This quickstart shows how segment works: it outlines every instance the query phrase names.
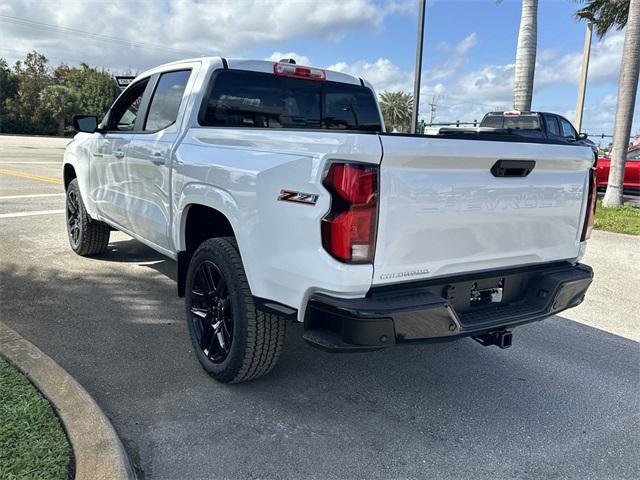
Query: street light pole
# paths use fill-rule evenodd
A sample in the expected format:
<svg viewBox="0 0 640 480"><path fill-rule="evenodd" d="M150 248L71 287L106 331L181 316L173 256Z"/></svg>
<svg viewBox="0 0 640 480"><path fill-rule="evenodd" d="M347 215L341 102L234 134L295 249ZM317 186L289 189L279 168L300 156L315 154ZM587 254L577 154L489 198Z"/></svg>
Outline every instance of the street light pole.
<svg viewBox="0 0 640 480"><path fill-rule="evenodd" d="M418 120L419 104L420 88L422 64L424 31L425 15L426 0L419 0L419 11L417 41L415 71L412 118L411 125L411 133L417 133Z"/></svg>
<svg viewBox="0 0 640 480"><path fill-rule="evenodd" d="M585 96L589 62L592 36L593 23L588 20L585 35L580 81L578 89L578 93L575 118L575 127L579 134L581 131Z"/></svg>

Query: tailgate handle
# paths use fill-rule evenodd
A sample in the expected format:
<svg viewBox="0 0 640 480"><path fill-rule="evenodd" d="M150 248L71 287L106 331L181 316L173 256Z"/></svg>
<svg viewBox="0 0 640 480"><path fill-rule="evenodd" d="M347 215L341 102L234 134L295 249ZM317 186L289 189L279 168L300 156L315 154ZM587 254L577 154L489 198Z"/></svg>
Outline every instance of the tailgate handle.
<svg viewBox="0 0 640 480"><path fill-rule="evenodd" d="M491 167L491 173L496 177L526 177L534 169L536 162L532 160L499 160Z"/></svg>

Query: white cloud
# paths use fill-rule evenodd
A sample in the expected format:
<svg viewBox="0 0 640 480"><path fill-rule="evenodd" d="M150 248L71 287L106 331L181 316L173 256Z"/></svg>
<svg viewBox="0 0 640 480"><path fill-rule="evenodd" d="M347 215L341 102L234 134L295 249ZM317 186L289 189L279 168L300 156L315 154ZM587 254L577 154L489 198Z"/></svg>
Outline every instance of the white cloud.
<svg viewBox="0 0 640 480"><path fill-rule="evenodd" d="M16 0L0 4L1 55L10 59L23 58L27 51L35 49L44 53L55 62L77 63L82 61L115 69L134 68L138 70L169 61L190 56L215 55L238 56L259 45L271 42L280 42L298 37L337 41L350 31L381 31L385 15L408 8L406 2L375 3L369 0L324 0L320 2L269 0L249 0L213 3L194 0L139 1L113 0L105 2L95 0L48 2L33 3L27 0Z"/></svg>
<svg viewBox="0 0 640 480"><path fill-rule="evenodd" d="M448 59L423 74L420 102L420 117L428 119L434 95L437 103L435 122L480 120L487 111L495 109L506 109L511 106L513 89L514 64L486 65L465 72L464 68L468 63L472 49L477 43L477 36L473 33L455 45L442 42L436 47L441 51L449 53ZM557 111L571 120L575 117L575 91L581 66L582 51L559 55L552 48L539 51L535 79L534 108L544 111ZM349 64L342 62L329 67L369 79L378 92L386 90L402 90L411 92L413 88L413 72L404 70L387 58L381 58L372 63L362 60ZM592 46L589 74L589 86L608 85L615 88L618 79L624 36L624 32L614 32ZM583 125L588 132L612 132L615 113L615 94L591 97L588 92ZM568 89L572 93L562 100L550 100L546 93L551 87ZM636 107L635 119L640 117L640 109Z"/></svg>
<svg viewBox="0 0 640 480"><path fill-rule="evenodd" d="M382 30L385 17L393 13L415 14L417 1L413 0L334 0L312 1L288 0L245 0L213 3L199 0L141 0L134 2L128 0L35 2L31 0L0 1L0 55L12 62L34 49L43 53L55 64L62 62L73 64L84 62L118 71L139 71L169 61L192 56L220 54L230 57L243 56L256 47L302 38L333 42L352 31L377 32ZM442 121L479 119L487 110L497 107L508 107L512 102L513 64L477 65L468 70L478 38L474 32L457 43L440 43L437 48L448 55L448 59L423 73L420 108L426 117L433 94L437 96L437 120ZM608 95L601 100L608 105L599 105L597 97L591 102L591 86L606 85L615 92L625 32L614 32L593 44L584 124L605 131L612 131L616 97ZM556 49L539 50L535 82L534 107L570 113L575 99L574 92L557 105L544 102L549 87L574 89L579 75L582 52L559 53ZM413 91L413 72L400 67L389 58L378 58L374 56L350 62L337 62L329 68L367 78L379 92L386 90ZM312 59L302 53L274 51L268 58L274 60L291 57L301 64L313 64ZM337 59L341 49L336 48Z"/></svg>
<svg viewBox="0 0 640 480"><path fill-rule="evenodd" d="M381 92L387 90L410 90L413 80L413 73L404 71L388 59L384 58L380 58L372 63L364 61L359 61L351 64L344 62L340 62L327 67L328 69L346 73L365 78L372 83L377 92Z"/></svg>
<svg viewBox="0 0 640 480"><path fill-rule="evenodd" d="M442 43L438 48L449 53L447 60L423 73L420 102L421 117L429 118L430 104L435 96L437 105L436 120L448 121L480 119L488 109L509 106L505 98L510 98L513 84L513 65L499 66L488 66L465 75L459 74L463 67L467 64L470 52L477 43L477 35L472 33L456 44L452 45ZM393 90L413 91L414 72L404 70L387 58L380 58L373 63L363 60L351 63L341 62L332 65L328 68L365 78L372 83L377 92Z"/></svg>
<svg viewBox="0 0 640 480"><path fill-rule="evenodd" d="M445 51L451 51L451 54L447 60L436 68L430 70L425 73L424 77L426 81L436 80L446 78L460 69L466 62L468 53L477 43L477 37L474 31L451 49L448 45L440 45L438 48Z"/></svg>
<svg viewBox="0 0 640 480"><path fill-rule="evenodd" d="M290 58L295 60L297 64L304 65L308 66L312 64L310 59L306 56L293 52L281 53L283 52L273 52L270 56L265 58L265 60L269 60L275 62L277 62L283 59L290 59Z"/></svg>
<svg viewBox="0 0 640 480"><path fill-rule="evenodd" d="M326 68L365 78L373 84L376 91L381 92L387 90L397 90L412 91L413 87L414 75L413 71L404 71L390 60L386 58L378 58L374 63L363 60L351 63L341 61ZM472 33L453 46L444 43L438 48L452 52L447 60L438 66L423 73L423 82L429 82L445 78L457 72L467 61L468 53L477 43L476 33Z"/></svg>
<svg viewBox="0 0 640 480"><path fill-rule="evenodd" d="M615 32L608 35L601 41L593 45L590 57L588 81L592 84L615 83L618 77L624 40L624 32ZM551 51L545 51L544 55L538 57L538 63L535 74L535 82L537 87L541 87L556 84L578 84L582 61L582 52L573 52L557 58Z"/></svg>

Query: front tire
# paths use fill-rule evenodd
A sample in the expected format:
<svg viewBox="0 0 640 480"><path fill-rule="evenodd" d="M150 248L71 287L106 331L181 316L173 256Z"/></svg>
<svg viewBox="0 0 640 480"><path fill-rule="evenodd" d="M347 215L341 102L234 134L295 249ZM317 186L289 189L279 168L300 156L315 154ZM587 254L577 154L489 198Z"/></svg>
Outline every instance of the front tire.
<svg viewBox="0 0 640 480"><path fill-rule="evenodd" d="M248 283L235 240L231 237L209 239L202 243L191 259L187 272L185 297L186 315L193 346L200 364L214 379L224 383L238 383L254 379L269 373L275 365L283 348L286 329L286 319L257 310Z"/></svg>
<svg viewBox="0 0 640 480"><path fill-rule="evenodd" d="M110 227L102 222L91 219L86 210L81 197L77 179L73 179L69 184L66 193L66 220L67 230L70 246L75 253L82 256L89 256L101 254L107 250L110 236Z"/></svg>

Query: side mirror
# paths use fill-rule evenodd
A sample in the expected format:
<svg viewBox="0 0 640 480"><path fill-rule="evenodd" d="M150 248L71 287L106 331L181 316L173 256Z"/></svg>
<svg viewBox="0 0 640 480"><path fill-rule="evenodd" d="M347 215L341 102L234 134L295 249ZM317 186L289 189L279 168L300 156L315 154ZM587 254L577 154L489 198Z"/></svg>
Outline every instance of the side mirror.
<svg viewBox="0 0 640 480"><path fill-rule="evenodd" d="M578 139L581 140L586 140L588 138L588 134L586 133L579 133L578 135Z"/></svg>
<svg viewBox="0 0 640 480"><path fill-rule="evenodd" d="M93 133L97 131L98 125L98 118L94 115L73 115L72 120L74 130L77 132Z"/></svg>

